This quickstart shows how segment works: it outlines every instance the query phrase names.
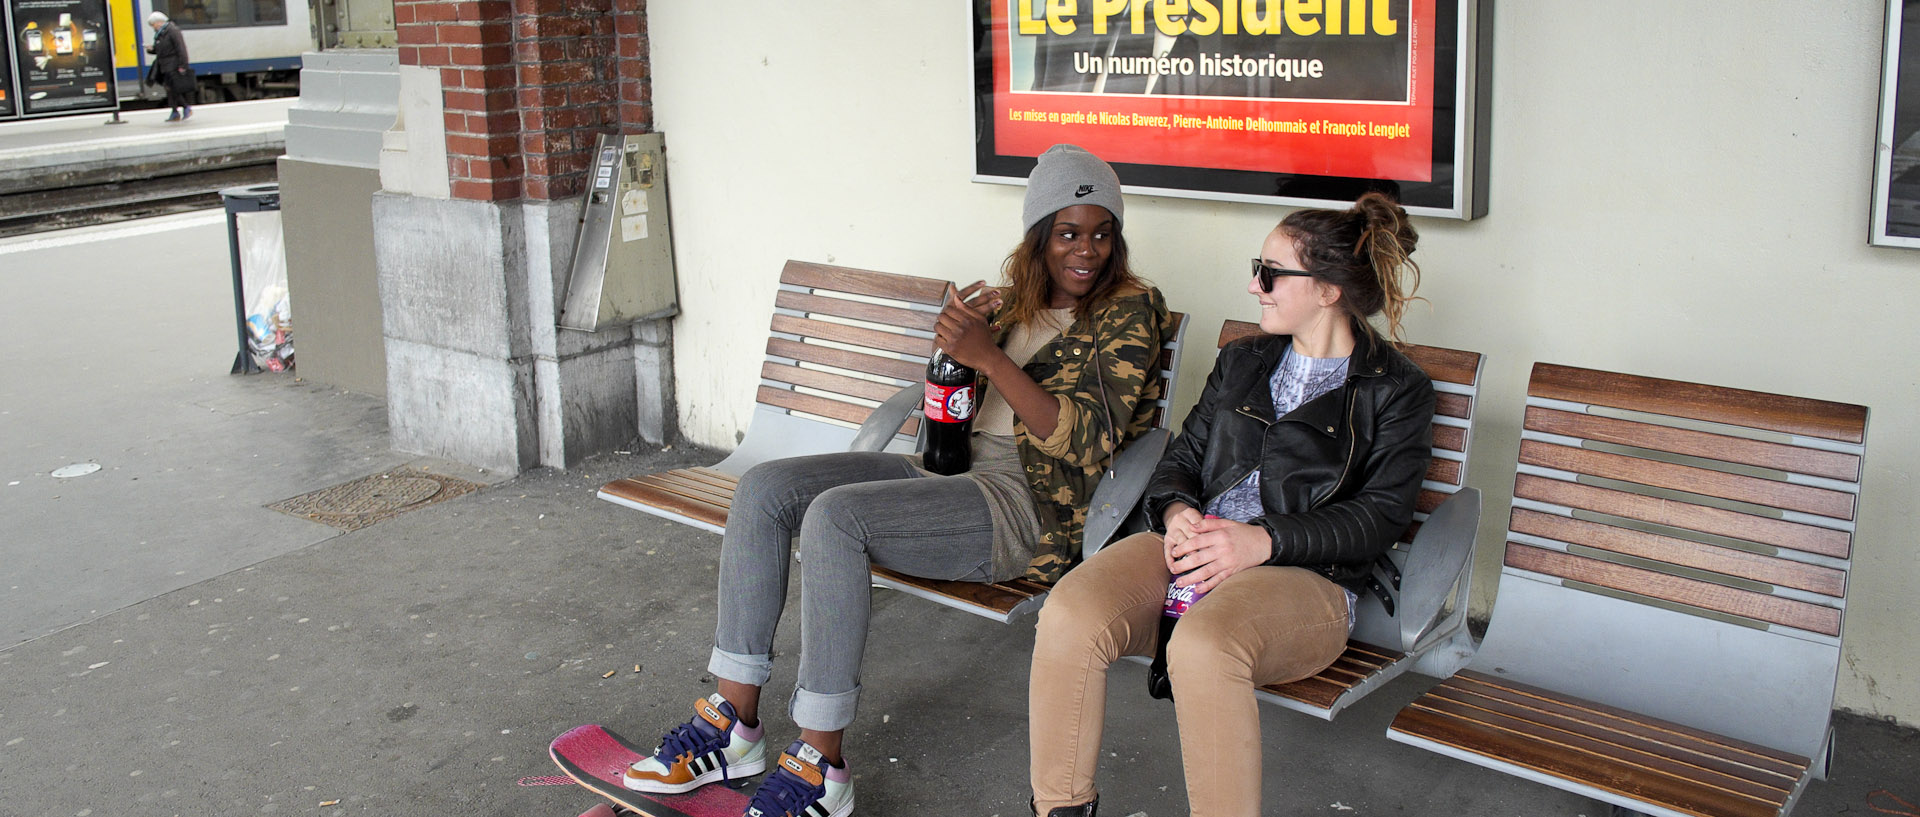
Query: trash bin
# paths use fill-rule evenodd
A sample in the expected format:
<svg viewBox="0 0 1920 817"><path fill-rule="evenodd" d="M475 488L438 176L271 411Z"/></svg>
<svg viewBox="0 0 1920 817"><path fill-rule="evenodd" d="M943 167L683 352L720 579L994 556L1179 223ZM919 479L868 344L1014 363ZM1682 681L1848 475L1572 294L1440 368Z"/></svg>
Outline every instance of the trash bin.
<svg viewBox="0 0 1920 817"><path fill-rule="evenodd" d="M264 349L272 369L290 368L292 357L285 299L285 270L283 238L277 219L281 196L276 182L220 190L227 218L238 349L230 374L251 374L264 371L254 357ZM244 264L240 214L273 212L276 220L264 230L251 230L244 257L257 260L252 264ZM263 297L257 295L254 304L249 304L247 284L252 276L263 276L273 280L254 282L266 291L264 308L259 302Z"/></svg>

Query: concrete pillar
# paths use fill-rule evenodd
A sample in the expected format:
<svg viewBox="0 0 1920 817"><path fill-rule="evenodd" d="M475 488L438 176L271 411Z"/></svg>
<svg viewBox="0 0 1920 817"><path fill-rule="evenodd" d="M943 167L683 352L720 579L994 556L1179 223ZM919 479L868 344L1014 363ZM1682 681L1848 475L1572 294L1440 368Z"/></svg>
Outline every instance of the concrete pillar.
<svg viewBox="0 0 1920 817"><path fill-rule="evenodd" d="M380 169L388 187L374 200L375 243L387 350L389 419L395 447L510 471L541 465L561 467L640 438L658 444L674 433L667 326L621 326L591 334L556 328L595 137L606 132L648 132L651 128L643 0L395 0L401 75L437 78L438 92L402 104L401 121L436 124L443 135L437 140L412 132L388 140Z"/></svg>
<svg viewBox="0 0 1920 817"><path fill-rule="evenodd" d="M384 134L395 126L402 79L395 52L390 49L345 49L308 53L303 58L301 98L288 112L285 155L278 160L288 279L294 313L298 372L304 379L362 393L385 395L387 374L374 251L374 224L370 198L381 189L380 166Z"/></svg>

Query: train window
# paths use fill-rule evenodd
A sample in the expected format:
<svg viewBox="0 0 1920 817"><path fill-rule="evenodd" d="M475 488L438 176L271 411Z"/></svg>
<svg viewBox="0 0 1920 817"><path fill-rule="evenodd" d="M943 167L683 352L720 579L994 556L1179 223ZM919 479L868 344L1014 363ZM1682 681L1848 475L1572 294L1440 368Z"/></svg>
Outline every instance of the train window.
<svg viewBox="0 0 1920 817"><path fill-rule="evenodd" d="M276 25L286 24L285 0L153 0L153 8L165 13L183 29Z"/></svg>

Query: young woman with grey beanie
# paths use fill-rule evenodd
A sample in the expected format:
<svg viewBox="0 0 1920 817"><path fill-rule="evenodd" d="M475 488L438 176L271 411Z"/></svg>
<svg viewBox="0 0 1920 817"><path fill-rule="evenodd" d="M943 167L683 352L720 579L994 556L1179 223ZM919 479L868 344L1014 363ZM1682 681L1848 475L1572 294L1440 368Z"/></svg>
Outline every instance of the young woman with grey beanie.
<svg viewBox="0 0 1920 817"><path fill-rule="evenodd" d="M790 714L800 733L755 792L747 814L844 817L854 806L851 778L842 753L842 735L854 718L870 604L870 565L935 579L992 582L1023 576L1045 582L1057 581L1076 558L1093 488L1112 455L1147 428L1161 391L1157 359L1171 320L1161 295L1131 272L1121 229L1124 207L1117 176L1107 164L1078 146L1059 145L1041 155L1030 177L1022 215L1025 238L1004 261L1001 288L979 282L953 292L937 321L935 345L980 374L980 404L972 434L973 469L957 476L933 476L911 455L849 452L771 461L748 470L736 487L720 555L718 620L709 670L718 680L719 691L695 703L695 717L667 732L655 753L627 770L625 785L641 791L678 794L714 782L760 774L769 767L759 706L772 672L772 640L783 610L795 545L800 555L802 648Z"/></svg>

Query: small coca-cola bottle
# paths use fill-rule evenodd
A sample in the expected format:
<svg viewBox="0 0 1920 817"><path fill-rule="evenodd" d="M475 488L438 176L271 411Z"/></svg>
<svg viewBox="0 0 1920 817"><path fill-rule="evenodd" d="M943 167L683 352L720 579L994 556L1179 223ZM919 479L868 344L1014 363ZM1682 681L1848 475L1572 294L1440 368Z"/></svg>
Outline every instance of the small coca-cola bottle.
<svg viewBox="0 0 1920 817"><path fill-rule="evenodd" d="M1150 694L1156 698L1172 699L1171 683L1167 671L1166 649L1175 626L1191 606L1207 594L1195 584L1184 587L1177 585L1177 576L1169 582L1163 606L1163 615L1159 623L1156 653L1150 664L1148 680ZM1205 517L1211 519L1220 517L1209 514Z"/></svg>
<svg viewBox="0 0 1920 817"><path fill-rule="evenodd" d="M928 471L943 475L953 475L967 471L971 464L970 431L976 407L976 371L958 362L941 350L936 349L929 362L926 377L924 408L926 427L923 465Z"/></svg>

